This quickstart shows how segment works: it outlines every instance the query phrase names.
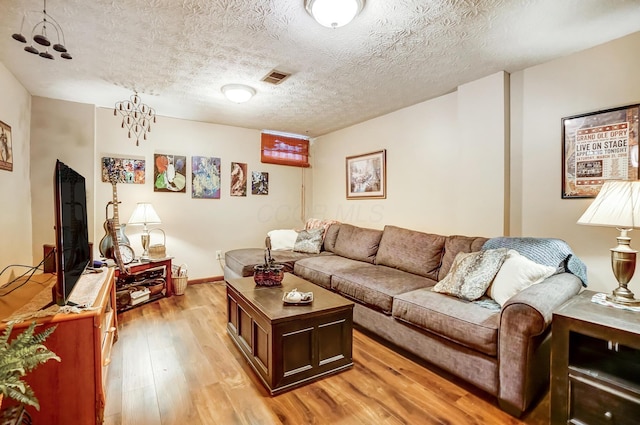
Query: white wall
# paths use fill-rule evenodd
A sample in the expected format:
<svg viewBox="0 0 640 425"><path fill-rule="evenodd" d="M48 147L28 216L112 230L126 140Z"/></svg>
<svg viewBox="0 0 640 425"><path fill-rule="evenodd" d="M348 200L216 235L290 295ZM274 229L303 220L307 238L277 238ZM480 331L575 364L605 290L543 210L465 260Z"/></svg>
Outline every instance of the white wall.
<svg viewBox="0 0 640 425"><path fill-rule="evenodd" d="M89 223L89 241L95 243L94 224L94 174L93 159L95 155L94 145L95 129L95 109L93 105L37 97L33 97L31 115L31 189L33 216L33 257L36 262L43 258L43 244L55 244L54 213L54 171L56 158L60 160L85 177L87 192L87 215Z"/></svg>
<svg viewBox="0 0 640 425"><path fill-rule="evenodd" d="M31 265L33 260L31 249L32 242L30 178L29 174L30 164L30 122L31 96L27 91L1 62L0 64L0 120L11 127L12 137L13 165L13 171L0 170L0 241L0 271L11 264ZM1 284L28 270L21 268L10 268L0 278Z"/></svg>
<svg viewBox="0 0 640 425"><path fill-rule="evenodd" d="M501 72L459 87L458 91L318 138L313 145L313 202L310 215L319 218L328 218L366 227L379 228L389 224L440 234L502 235L505 219L505 184L507 141L505 110L508 104L506 84L508 76ZM345 157L375 151L383 148L387 150L387 200L346 200L346 184Z"/></svg>
<svg viewBox="0 0 640 425"><path fill-rule="evenodd" d="M592 201L588 199L561 199L561 118L640 102L640 78L638 72L640 68L640 32L631 35L579 53L516 73L512 74L512 141L514 152L521 152L521 157L512 160L513 181L521 180L523 185L513 187L512 192L521 191L521 197L512 197L514 211L519 212L523 235L559 237L569 242L575 252L588 266L590 289L608 292L617 286L611 270L609 248L615 246L616 229L577 225L576 221ZM640 272L636 274L629 287L640 296ZM632 232L632 246L640 249L640 233Z"/></svg>
<svg viewBox="0 0 640 425"><path fill-rule="evenodd" d="M146 184L117 184L118 199L122 202L119 209L120 222L126 224L137 202L151 202L163 223L153 227L164 229L167 237L166 246L167 254L174 257L174 263L187 264L190 280L223 275L222 264L215 259L215 252L247 247L263 247L266 233L275 228L300 228L303 222L301 218L301 182L302 172L300 168L260 163L260 131L241 128L161 117L153 125L147 140L136 146L135 139L127 139L127 132L120 127L120 118L114 117L112 109L97 108L96 154L93 160L96 175L96 241L104 235L105 206L112 198L111 184L102 182L100 176L101 158L107 156L146 159ZM191 175L187 176L186 193L154 192L153 178L154 153L187 156L189 174L191 156L208 156L221 158L221 199L192 199L191 194ZM250 179L247 197L230 197L230 168L231 162L246 163L249 176L252 171L269 172L269 195L251 195ZM140 238L142 227L127 226L125 231L137 255L142 253ZM152 232L152 243L161 243L161 232ZM142 99L149 104L153 99Z"/></svg>

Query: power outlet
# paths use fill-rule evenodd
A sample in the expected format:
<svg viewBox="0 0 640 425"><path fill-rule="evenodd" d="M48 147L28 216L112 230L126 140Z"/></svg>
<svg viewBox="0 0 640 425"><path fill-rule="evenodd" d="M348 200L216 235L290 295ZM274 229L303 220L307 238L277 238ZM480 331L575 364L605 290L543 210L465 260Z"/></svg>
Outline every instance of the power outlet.
<svg viewBox="0 0 640 425"><path fill-rule="evenodd" d="M217 250L215 251L216 259L220 260L221 258L222 260L222 254L221 250Z"/></svg>

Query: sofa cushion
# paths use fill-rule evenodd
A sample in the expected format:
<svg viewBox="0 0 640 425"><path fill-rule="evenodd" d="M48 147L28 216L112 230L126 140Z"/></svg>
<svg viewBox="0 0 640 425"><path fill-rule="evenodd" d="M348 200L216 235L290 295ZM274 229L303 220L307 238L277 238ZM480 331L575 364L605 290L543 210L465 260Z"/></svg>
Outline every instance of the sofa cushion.
<svg viewBox="0 0 640 425"><path fill-rule="evenodd" d="M433 286L436 282L430 279L384 266L378 266L360 262L356 265L340 271L335 271L331 278L331 289L350 299L386 314L390 315L394 296L414 289Z"/></svg>
<svg viewBox="0 0 640 425"><path fill-rule="evenodd" d="M307 258L297 261L294 267L294 274L313 283L323 287L327 289L331 289L331 275L335 272L359 265L364 264L344 257L331 254L325 251L325 255Z"/></svg>
<svg viewBox="0 0 640 425"><path fill-rule="evenodd" d="M340 228L340 223L335 223L330 225L325 232L324 239L324 250L331 252L335 252L335 245Z"/></svg>
<svg viewBox="0 0 640 425"><path fill-rule="evenodd" d="M293 249L296 252L311 253L315 254L320 253L322 247L324 230L323 228L318 228L314 229L306 230L301 230L298 234Z"/></svg>
<svg viewBox="0 0 640 425"><path fill-rule="evenodd" d="M349 258L370 263L374 263L379 244L382 236L382 231L378 230L358 227L346 224L341 224L335 245L334 252L339 255Z"/></svg>
<svg viewBox="0 0 640 425"><path fill-rule="evenodd" d="M384 229L376 257L376 264L388 266L436 280L437 279L446 237L439 235L425 233L388 225Z"/></svg>
<svg viewBox="0 0 640 425"><path fill-rule="evenodd" d="M447 296L434 292L429 288L424 288L401 294L394 297L392 314L394 318L401 320L465 346L492 356L497 356L498 332L500 313L461 299Z"/></svg>
<svg viewBox="0 0 640 425"><path fill-rule="evenodd" d="M473 301L480 298L485 292L495 277L506 258L508 250L504 248L478 251L469 253L458 253L450 270L446 277L438 282L433 289L434 291L462 298L466 300Z"/></svg>
<svg viewBox="0 0 640 425"><path fill-rule="evenodd" d="M456 256L460 252L464 252L466 253L480 250L488 239L483 237L472 237L456 235L446 237L443 257L442 258L442 263L438 272L438 280L443 279L449 272L451 266Z"/></svg>
<svg viewBox="0 0 640 425"><path fill-rule="evenodd" d="M501 306L510 298L531 285L539 283L556 272L556 268L552 266L548 266L537 263L520 254L515 250L509 249L507 257L494 279L487 292L487 294Z"/></svg>

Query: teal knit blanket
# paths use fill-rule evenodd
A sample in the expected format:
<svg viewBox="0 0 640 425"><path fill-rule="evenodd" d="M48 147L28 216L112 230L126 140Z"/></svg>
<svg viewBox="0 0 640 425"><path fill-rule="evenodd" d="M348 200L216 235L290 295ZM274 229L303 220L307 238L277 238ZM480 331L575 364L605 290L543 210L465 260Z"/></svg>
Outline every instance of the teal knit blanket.
<svg viewBox="0 0 640 425"><path fill-rule="evenodd" d="M567 243L561 239L549 238L517 237L499 237L490 239L482 246L482 250L502 248L514 249L524 256L537 263L558 268L562 271L565 271L573 274L581 280L584 287L587 287L587 267L573 252Z"/></svg>

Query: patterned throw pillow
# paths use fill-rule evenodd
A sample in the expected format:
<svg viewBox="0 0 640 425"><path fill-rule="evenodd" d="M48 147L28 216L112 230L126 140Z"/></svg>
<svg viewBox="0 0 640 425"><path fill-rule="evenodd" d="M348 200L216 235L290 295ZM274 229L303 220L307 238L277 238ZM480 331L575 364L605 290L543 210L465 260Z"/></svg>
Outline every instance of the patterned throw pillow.
<svg viewBox="0 0 640 425"><path fill-rule="evenodd" d="M309 218L305 224L305 230L310 230L322 228L323 229L322 238L324 240L326 233L327 229L333 224L338 223L338 221L334 220Z"/></svg>
<svg viewBox="0 0 640 425"><path fill-rule="evenodd" d="M307 230L301 230L298 234L297 238L294 245L294 252L310 253L315 254L320 253L321 247L322 247L324 230L322 227L317 229Z"/></svg>
<svg viewBox="0 0 640 425"><path fill-rule="evenodd" d="M452 295L469 301L473 301L482 297L500 269L507 256L508 249L504 248L480 251L468 253L458 253L455 258L448 274L439 282L434 286L433 291Z"/></svg>

